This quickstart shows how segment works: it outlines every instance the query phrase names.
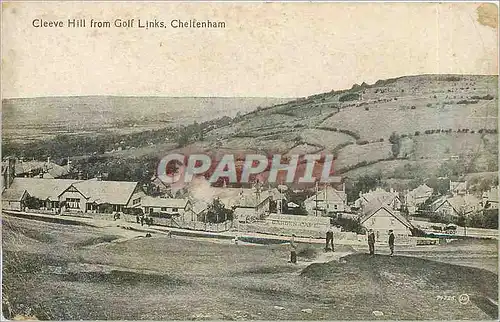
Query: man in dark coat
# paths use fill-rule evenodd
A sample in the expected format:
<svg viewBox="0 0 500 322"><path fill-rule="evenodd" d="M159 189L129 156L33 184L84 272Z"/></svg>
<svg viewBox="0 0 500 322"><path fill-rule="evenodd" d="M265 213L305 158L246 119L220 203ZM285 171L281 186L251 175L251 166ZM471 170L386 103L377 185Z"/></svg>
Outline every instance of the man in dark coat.
<svg viewBox="0 0 500 322"><path fill-rule="evenodd" d="M334 236L333 233L332 228L330 227L327 232L326 235L326 245L325 250L327 251L332 250L330 251L334 251L333 236ZM331 245L331 249L330 247Z"/></svg>
<svg viewBox="0 0 500 322"><path fill-rule="evenodd" d="M390 251L390 256L393 256L394 252L394 243L395 237L393 231L394 230L389 230L389 240L388 240Z"/></svg>
<svg viewBox="0 0 500 322"><path fill-rule="evenodd" d="M368 235L368 242L370 255L374 255L375 253L375 235L372 229L370 229Z"/></svg>
<svg viewBox="0 0 500 322"><path fill-rule="evenodd" d="M297 246L295 242L295 234L292 234L292 237L290 241L290 262L294 264L298 263L297 262L297 254L296 252Z"/></svg>

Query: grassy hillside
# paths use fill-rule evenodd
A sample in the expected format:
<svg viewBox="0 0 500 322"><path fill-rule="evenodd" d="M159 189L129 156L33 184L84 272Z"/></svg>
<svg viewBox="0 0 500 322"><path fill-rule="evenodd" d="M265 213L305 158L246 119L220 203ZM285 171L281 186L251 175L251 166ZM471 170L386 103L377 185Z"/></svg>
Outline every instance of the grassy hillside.
<svg viewBox="0 0 500 322"><path fill-rule="evenodd" d="M4 99L2 103L2 134L5 138L25 141L29 139L50 138L57 134L68 133L72 134L99 133L106 131L111 131L119 133L130 133L162 128L169 126L177 126L194 122L202 122L224 116L235 117L238 113L243 114L254 110L260 106L269 106L287 101L290 99L278 98L261 98L187 97L133 97L111 96L83 96L81 97L44 97L38 98Z"/></svg>
<svg viewBox="0 0 500 322"><path fill-rule="evenodd" d="M374 85L354 85L351 89L320 94L291 101L276 102L271 99L118 98L83 98L75 102L68 98L8 101L4 109L3 150L12 154L38 158L80 156L80 168L92 176L94 165L88 165L85 161L89 156L106 158L107 168L119 166L116 171L124 173L115 179L127 179L127 173L140 173L143 169L120 169L119 164L129 164L133 158L141 168L145 157L150 165L169 152L197 153L206 151L219 153L246 153L251 152L293 154L318 153L333 153L338 157L334 166L337 172L354 179L365 174L380 173L384 179L423 179L430 175L447 176L446 168L451 168L454 176L475 173L490 173L498 170L498 141L497 126L498 104L498 77L474 75L421 75L377 81ZM59 135L49 142L36 142L23 146L12 143L12 134L20 130L22 140L63 132L66 125L66 131L99 132L100 137L83 134L76 139ZM213 119L203 123L191 123L190 127L175 126L173 122L188 122L189 120ZM117 132L138 131L141 133L117 134ZM45 122L48 128L40 129L40 122ZM18 113L19 109L38 113ZM161 128L146 131L142 127ZM151 174L156 168L152 166L147 169ZM127 119L137 120L132 125ZM390 139L394 132L397 139ZM112 123L119 120L123 123ZM73 128L74 123L80 126Z"/></svg>
<svg viewBox="0 0 500 322"><path fill-rule="evenodd" d="M431 169L435 171L448 160L458 158L467 164L467 172L496 171L498 151L497 120L498 108L498 77L492 76L433 75L404 77L377 82L372 85L355 85L351 89L320 94L264 109L246 115L227 126L215 129L207 133L206 139L222 141L222 147L236 149L251 149L258 143L259 147L273 146L275 152L302 153L321 152L334 153L338 156L336 167L341 172L357 176L357 169L376 166L384 168L383 164L389 162L391 171L405 164L402 160L412 161L420 173ZM393 131L401 137L399 150L396 156L399 160L393 161L392 143L388 142ZM252 141L234 140L234 134L238 136L252 137Z"/></svg>

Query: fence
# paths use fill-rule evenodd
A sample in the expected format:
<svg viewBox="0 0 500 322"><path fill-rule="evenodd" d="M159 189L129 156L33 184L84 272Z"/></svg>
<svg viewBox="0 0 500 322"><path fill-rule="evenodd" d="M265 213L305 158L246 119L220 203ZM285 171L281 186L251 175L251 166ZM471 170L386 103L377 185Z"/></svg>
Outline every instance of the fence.
<svg viewBox="0 0 500 322"><path fill-rule="evenodd" d="M277 235L282 236L290 236L293 234L298 237L307 238L325 238L326 234L326 229L319 229L312 227L306 227L298 225L296 226L287 226L275 225L263 223L259 223L243 224L243 223L239 225L239 230L242 232L249 232L267 234ZM343 232L336 231L334 234L334 240L357 240L357 234L352 232Z"/></svg>

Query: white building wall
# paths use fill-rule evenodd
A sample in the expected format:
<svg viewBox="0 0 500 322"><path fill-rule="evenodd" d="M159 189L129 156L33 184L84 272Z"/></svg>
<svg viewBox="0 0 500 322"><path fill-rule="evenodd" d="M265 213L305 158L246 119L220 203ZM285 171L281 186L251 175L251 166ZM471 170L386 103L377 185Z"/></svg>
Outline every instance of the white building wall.
<svg viewBox="0 0 500 322"><path fill-rule="evenodd" d="M385 240L388 236L389 230L393 230L396 237L397 235L406 236L411 235L410 229L398 220L393 216L386 210L382 208L364 222L363 221L363 226L367 229L373 229L377 237L378 234L378 240Z"/></svg>

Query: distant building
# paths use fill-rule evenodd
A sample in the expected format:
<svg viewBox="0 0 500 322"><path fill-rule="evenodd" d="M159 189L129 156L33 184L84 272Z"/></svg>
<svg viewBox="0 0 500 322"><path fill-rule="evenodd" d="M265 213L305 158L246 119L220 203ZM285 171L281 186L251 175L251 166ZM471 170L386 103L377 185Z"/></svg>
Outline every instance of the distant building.
<svg viewBox="0 0 500 322"><path fill-rule="evenodd" d="M466 194L467 192L467 183L466 181L460 182L454 182L450 180L450 187L449 189L452 196L462 195L462 196Z"/></svg>
<svg viewBox="0 0 500 322"><path fill-rule="evenodd" d="M233 204L232 208L234 209L235 218L240 222L245 221L250 221L254 219L262 219L269 214L270 208L270 197L268 196L261 198L257 195L243 195Z"/></svg>
<svg viewBox="0 0 500 322"><path fill-rule="evenodd" d="M360 223L367 229L373 229L378 240L386 240L390 230L394 231L395 236L410 236L412 233L413 226L405 217L401 215L399 211L394 210L390 206L378 203L380 204L376 205L373 204L368 207L361 218Z"/></svg>
<svg viewBox="0 0 500 322"><path fill-rule="evenodd" d="M481 200L474 196L469 194L464 195L457 195L453 197L446 198L440 199L439 198L437 202L433 203L434 208L433 210L436 214L440 215L444 218L448 218L450 219L459 217L461 215L466 215L481 209Z"/></svg>
<svg viewBox="0 0 500 322"><path fill-rule="evenodd" d="M354 206L359 209L363 209L368 204L378 203L387 206L393 210L399 210L403 204L403 202L399 196L399 193L393 190L387 191L381 188L377 188L366 193L360 193L359 198L355 201Z"/></svg>
<svg viewBox="0 0 500 322"><path fill-rule="evenodd" d="M141 206L145 214L154 215L163 215L171 217L177 217L184 221L196 221L196 217L192 211L192 202L188 199L162 198L157 198L146 196L141 200Z"/></svg>
<svg viewBox="0 0 500 322"><path fill-rule="evenodd" d="M498 209L499 191L498 186L496 187L492 187L489 191L485 191L482 195L482 205L484 209Z"/></svg>
<svg viewBox="0 0 500 322"><path fill-rule="evenodd" d="M58 178L64 178L69 176L71 168L70 167L71 161L68 161L67 165L63 166L57 164L51 161L49 157L46 161L24 161L21 157L20 159L12 158L8 158L9 160L2 161L2 169L9 167L9 162L14 163L13 167L14 171L13 176L16 177L39 178L51 179Z"/></svg>
<svg viewBox="0 0 500 322"><path fill-rule="evenodd" d="M410 214L414 214L420 205L424 204L432 195L434 190L425 184L423 184L409 192L405 196L405 203L407 207Z"/></svg>
<svg viewBox="0 0 500 322"><path fill-rule="evenodd" d="M305 200L304 204L307 211L310 215L315 215L317 211L318 215L331 213L342 212L346 211L347 205L347 196L344 189L340 191L330 186L326 186L321 190L317 192L312 196Z"/></svg>

